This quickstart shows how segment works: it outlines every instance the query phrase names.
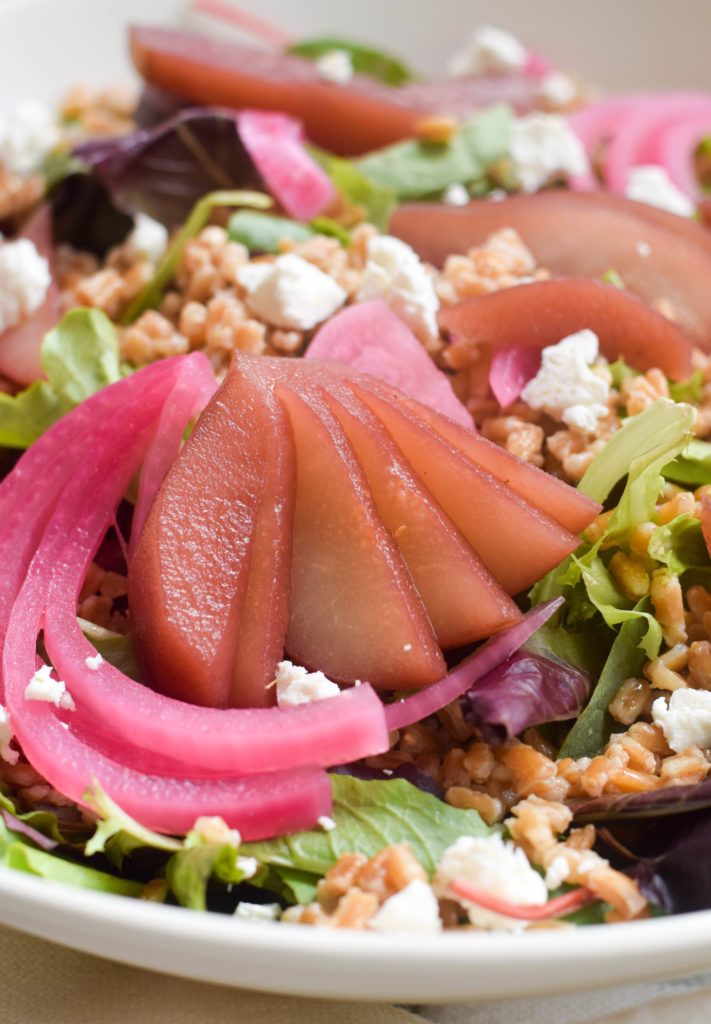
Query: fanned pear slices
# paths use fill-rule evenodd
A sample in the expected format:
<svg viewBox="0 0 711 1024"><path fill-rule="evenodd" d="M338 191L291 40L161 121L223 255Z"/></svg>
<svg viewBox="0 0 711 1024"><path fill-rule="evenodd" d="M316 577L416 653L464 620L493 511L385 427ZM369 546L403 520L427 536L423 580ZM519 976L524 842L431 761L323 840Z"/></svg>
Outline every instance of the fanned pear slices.
<svg viewBox="0 0 711 1024"><path fill-rule="evenodd" d="M190 702L218 706L261 706L273 700L269 685L284 651L293 659L342 683L366 680L379 689L416 689L437 680L446 671L442 650L493 634L521 617L511 597L543 575L578 545L577 532L592 520L600 508L583 495L499 449L394 388L336 362L274 359L238 353L228 374L166 478L151 509L129 570L129 600L139 655L148 682L157 689Z"/></svg>

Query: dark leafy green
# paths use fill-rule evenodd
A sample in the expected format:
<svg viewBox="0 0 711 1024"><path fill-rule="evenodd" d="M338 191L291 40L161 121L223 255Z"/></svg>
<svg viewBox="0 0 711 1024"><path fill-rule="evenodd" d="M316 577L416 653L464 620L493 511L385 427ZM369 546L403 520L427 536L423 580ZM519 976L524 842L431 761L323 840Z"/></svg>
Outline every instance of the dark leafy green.
<svg viewBox="0 0 711 1024"><path fill-rule="evenodd" d="M567 757L576 758L587 756L591 757L599 754L609 740L614 722L607 709L622 682L629 677L639 675L646 660L646 656L639 646L642 636L646 629L646 622L641 617L624 622L616 637L589 701L571 729L559 751L559 758Z"/></svg>
<svg viewBox="0 0 711 1024"><path fill-rule="evenodd" d="M349 54L354 71L393 86L398 86L415 79L415 75L400 59L371 47L333 37L322 37L298 42L288 47L287 52L291 54L312 60L316 60L325 54L337 50L344 51Z"/></svg>
<svg viewBox="0 0 711 1024"><path fill-rule="evenodd" d="M97 178L106 185L114 202L120 209L131 212L140 210L172 229L182 224L196 203L206 194L216 190L259 189L263 184L241 141L233 113L228 110L195 108L183 110L156 126L123 136L88 141L77 148L74 155L90 167Z"/></svg>

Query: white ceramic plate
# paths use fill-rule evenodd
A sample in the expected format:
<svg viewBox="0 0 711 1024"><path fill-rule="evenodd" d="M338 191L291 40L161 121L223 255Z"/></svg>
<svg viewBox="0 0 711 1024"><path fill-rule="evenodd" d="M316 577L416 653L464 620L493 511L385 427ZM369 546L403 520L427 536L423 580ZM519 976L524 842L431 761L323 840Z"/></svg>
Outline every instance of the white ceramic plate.
<svg viewBox="0 0 711 1024"><path fill-rule="evenodd" d="M392 935L333 932L284 925L258 924L64 887L0 867L0 920L30 933L95 954L191 978L291 994L396 1000L416 1003L534 995L692 973L711 966L711 911L614 927L509 935L496 934ZM507 0L505 7L493 0L448 0L438 7L437 32L424 31L432 0L359 0L358 4L331 5L328 17L320 0L260 0L259 11L300 35L332 31L379 42L411 56L416 64L435 71L468 30L484 20L512 29L558 62L612 87L626 85L657 86L706 84L710 9L706 0L688 0L675 10L673 47L668 30L668 0L596 0L595 4L576 5L573 25L569 0ZM127 79L123 25L131 18L166 22L181 17L182 3L163 0L0 0L0 110L24 98L52 98L77 79L99 84Z"/></svg>

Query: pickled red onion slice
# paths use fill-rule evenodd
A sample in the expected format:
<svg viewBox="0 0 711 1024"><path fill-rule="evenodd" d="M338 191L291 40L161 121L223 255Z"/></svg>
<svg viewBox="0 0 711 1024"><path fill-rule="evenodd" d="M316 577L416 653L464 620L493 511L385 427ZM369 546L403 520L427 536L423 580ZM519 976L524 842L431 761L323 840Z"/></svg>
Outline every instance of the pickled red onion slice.
<svg viewBox="0 0 711 1024"><path fill-rule="evenodd" d="M493 394L499 404L505 408L517 400L526 384L537 374L540 364L540 351L520 346L513 346L493 351L489 374L489 383Z"/></svg>
<svg viewBox="0 0 711 1024"><path fill-rule="evenodd" d="M460 696L477 681L512 655L542 625L546 622L563 602L564 598L560 597L535 606L518 622L492 637L439 681L411 696L386 706L385 713L388 730L395 730L414 723L436 712Z"/></svg>
<svg viewBox="0 0 711 1024"><path fill-rule="evenodd" d="M278 112L255 110L241 110L235 116L240 137L249 155L271 192L288 214L298 220L308 221L320 214L336 195L336 191L330 179L309 154L303 144L303 134L300 123L288 114Z"/></svg>
<svg viewBox="0 0 711 1024"><path fill-rule="evenodd" d="M164 395L146 394L135 381L139 374L132 378L134 401L127 405L120 402L126 388L119 388L119 403L98 428L94 438L101 456L83 460L68 482L36 552L25 582L11 612L3 654L7 704L16 735L33 766L61 791L79 803L94 779L133 816L151 828L167 831L185 831L199 814L220 814L247 837L259 838L309 826L330 809L330 785L325 774L312 767L243 779L203 780L159 777L142 773L91 748L82 734L80 718L73 722L71 712L60 713L47 703L25 700L24 690L36 667L35 642L43 621L50 575L56 559L72 557L72 542L66 534L76 527L77 534L84 537L87 518L95 524L94 542L100 540L118 502L144 454ZM126 761L131 762L133 746L126 745ZM117 419L129 429L117 431Z"/></svg>

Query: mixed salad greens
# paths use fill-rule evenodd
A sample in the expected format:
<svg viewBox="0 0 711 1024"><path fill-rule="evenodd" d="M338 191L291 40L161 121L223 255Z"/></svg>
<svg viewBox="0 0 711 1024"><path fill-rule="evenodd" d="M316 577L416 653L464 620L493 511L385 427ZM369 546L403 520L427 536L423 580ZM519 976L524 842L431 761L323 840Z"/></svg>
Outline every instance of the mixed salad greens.
<svg viewBox="0 0 711 1024"><path fill-rule="evenodd" d="M67 798L64 806L24 810L10 771L0 801L0 858L7 866L80 887L226 912L259 904L277 918L287 906L313 904L325 874L352 850L370 858L406 842L429 877L457 840L506 833L502 822L486 823L475 809L447 804L435 780L415 766L378 767L364 762L388 748L354 749L340 766L322 752L319 764L331 770L326 784L306 760L286 797L222 783L204 764L188 789L170 786L171 757L130 765L133 775L110 775L119 748L87 712L70 681L80 711L47 696L35 704L31 724L20 726L13 711L41 660L55 665L91 648L89 674L103 661L140 684L141 670L131 637L82 620L71 651L58 640L68 608L49 614L46 604L63 578L73 603L82 580L51 568L53 558L91 559L108 529L115 549L125 545L121 515L141 522L196 415L210 399L216 385L208 363L195 353L146 371L121 359L118 332L161 303L174 280L187 244L216 219L252 255L278 254L285 238L296 244L324 235L348 248L357 225L366 221L385 234L399 218L408 241L408 203L444 213L437 241L450 254L468 248L448 241L447 219L487 201L507 220L510 194L600 184L580 161L606 138L603 180L612 191L624 191L627 171L643 159L664 169L696 210L704 211L700 187L680 155L694 155L707 128L711 100L696 93L585 105L583 91L573 81L551 114L551 76L561 74L527 51L518 67L478 65L455 84L421 82L398 58L332 38L300 41L256 61L246 85L223 78L210 103L175 55L173 32L137 27L132 32L134 59L147 78L131 132L52 148L41 168L52 223L37 247L52 263L54 247L63 244L102 260L132 232L137 212L164 224L172 236L151 274L114 321L97 308L62 309L55 294L48 329L35 328L40 371L16 372L8 341L16 325L0 335L0 370L9 383L0 392L0 509L6 517L0 601L5 695L0 753L11 767L21 769L13 726L27 761ZM711 510L699 490L699 514L684 511L658 524L660 495L669 484L690 492L711 485L711 443L694 435L695 411L706 399L704 370L695 368L690 342L709 349L708 311L695 295L681 310L669 350L686 372L670 372L669 394L624 420L588 466L577 487L605 510L576 550L516 600L529 614L487 644L450 655L451 668L428 707L426 692L387 704L381 732L424 719L454 700L482 743L498 746L535 727L558 759L594 759L621 729L608 710L623 681L635 678L670 645L648 589L636 594L621 584L612 559L630 553L630 538L643 524L656 524L644 561L647 577L663 574L711 593ZM682 912L711 906L711 877L699 852L711 827L711 778L600 794L571 801L576 825L594 822L603 856L634 877L656 912ZM273 83L274 76L302 76L305 93L328 89L357 121L368 103L375 122L392 116L390 144L344 152L340 135L329 142L327 118L300 110L240 111L239 88L259 106L254 80ZM691 261L711 260L701 226L649 207L633 227L673 235ZM607 286L664 299L678 280L650 259L652 284L638 285L636 266L616 262L601 244ZM167 819L139 799L125 804L117 795L157 766L156 800L182 811ZM623 336L607 369L615 388L647 367L624 362L634 348ZM522 124L528 116L541 134L539 179L531 184L531 163L521 155ZM592 898L557 916L579 924L602 922L609 907ZM311 783L333 797L332 810L299 827ZM518 397L527 359L515 350L498 386ZM101 750L92 766L74 740L73 714ZM219 790L236 819L226 824L199 811ZM221 46L196 41L192 58L224 67ZM47 493L41 500L23 468L32 465L47 473ZM578 124L578 148L560 150L560 132ZM28 238L27 220L9 218L2 228ZM89 538L62 545L76 520ZM242 818L238 798L266 804ZM645 118L634 153L628 127ZM146 456L141 492L130 482ZM66 477L53 465L65 445ZM563 274L549 251L539 261ZM49 773L57 751L67 762Z"/></svg>

